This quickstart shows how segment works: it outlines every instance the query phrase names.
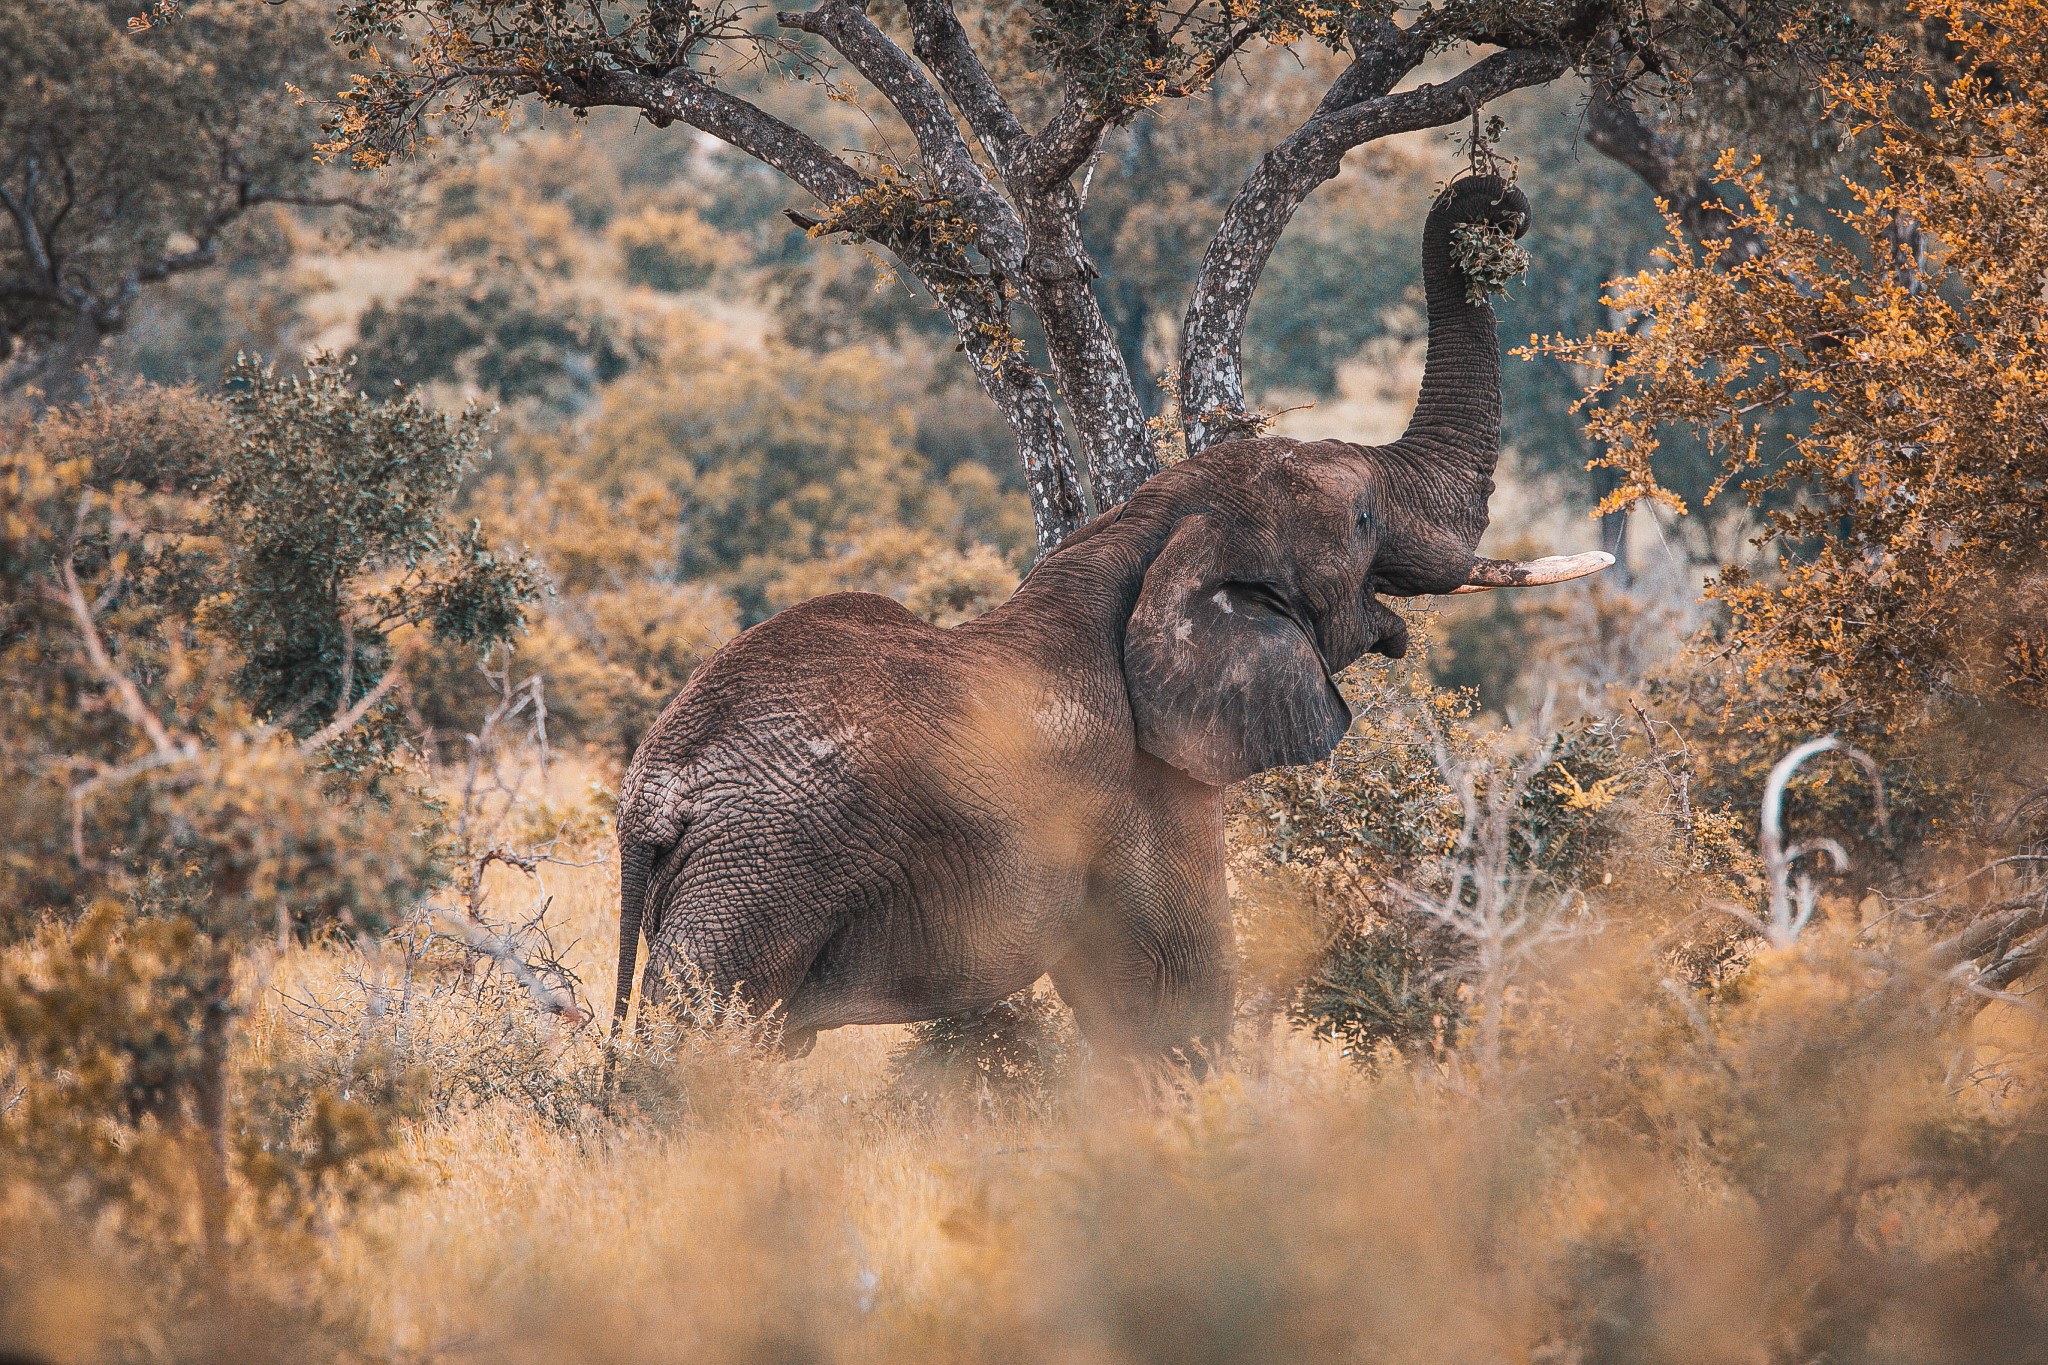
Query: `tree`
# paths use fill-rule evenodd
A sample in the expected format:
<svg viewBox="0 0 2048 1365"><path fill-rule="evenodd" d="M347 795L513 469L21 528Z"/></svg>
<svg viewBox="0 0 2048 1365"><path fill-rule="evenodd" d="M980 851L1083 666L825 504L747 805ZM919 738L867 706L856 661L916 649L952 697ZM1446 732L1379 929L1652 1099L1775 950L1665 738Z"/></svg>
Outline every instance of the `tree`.
<svg viewBox="0 0 2048 1365"><path fill-rule="evenodd" d="M1839 75L1827 83L1835 118L1874 137L1875 176L1854 187L1857 207L1842 220L1845 241L1798 223L1772 196L1758 167L1727 156L1721 172L1747 202L1736 223L1762 246L1758 258L1724 270L1675 235L1661 269L1617 282L1615 306L1653 323L1552 346L1572 355L1612 354L1593 424L1625 482L1613 500L1687 505L1658 481L1660 433L1687 426L1707 437L1752 500L1786 489L1800 495L1769 516L1767 534L1789 561L1775 577L1725 571L1714 591L1731 607L1738 636L1799 678L1775 703L1805 725L1883 733L1918 724L1931 700L1943 709L2039 707L2048 700L2048 649L2038 577L2048 536L2048 412L2039 383L2048 239L2043 217L2048 145L2036 113L2048 95L2047 22L2038 6L2009 2L1970 10L1945 0L1925 6L1950 24L1970 63L1921 115L1903 48L1877 74ZM1784 438L1769 425L1774 413L1809 405L1810 423ZM1924 250L1902 251L1896 224L1917 223Z"/></svg>
<svg viewBox="0 0 2048 1365"><path fill-rule="evenodd" d="M79 368L129 323L136 298L150 285L219 263L237 228L265 206L343 206L367 214L363 201L319 190L313 153L321 107L298 87L318 94L340 85L340 63L309 6L248 6L232 0L196 0L171 24L126 23L140 7L131 0L21 0L0 10L0 357L16 363L0 377L0 392L38 386L52 400L75 397Z"/></svg>
<svg viewBox="0 0 2048 1365"><path fill-rule="evenodd" d="M511 636L540 585L528 565L492 555L446 516L458 480L478 455L478 419L446 420L407 397L379 404L361 396L341 363L319 356L300 380L241 365L225 400L141 385L0 427L0 932L0 1063L12 1095L0 1122L0 1167L37 1188L62 1215L91 1222L113 1207L122 1230L171 1254L189 1239L197 1256L159 1295L174 1300L216 1280L236 1240L269 1236L284 1219L314 1220L328 1200L381 1185L392 1109L374 1084L302 1085L280 1074L237 1096L230 1061L256 948L284 937L380 931L441 880L434 804L401 782L390 753L406 735L398 635L483 647Z"/></svg>
<svg viewBox="0 0 2048 1365"><path fill-rule="evenodd" d="M1318 43L1344 59L1312 110L1266 151L1233 194L1193 276L1176 362L1190 450L1259 426L1244 400L1241 352L1246 316L1263 270L1292 215L1356 148L1393 134L1456 123L1509 91L1554 80L1572 68L1598 72L1621 87L1674 88L1702 48L1726 54L1703 14L1734 13L1754 62L1783 62L1822 7L1793 0L1667 0L1645 7L1600 0L1454 0L1397 24L1391 6L1360 0L1328 6L1269 0L1172 8L1156 0L1054 0L1024 9L997 7L966 16L986 37L978 44L950 0L906 0L905 10L871 15L860 0L830 0L760 30L728 0L701 7L660 0L577 9L504 0L354 0L342 8L336 38L380 62L345 94L333 142L373 165L416 148L432 125L458 127L527 99L577 112L611 105L640 110L653 125L688 124L782 172L822 206L801 219L813 234L875 242L940 305L983 390L1005 416L1022 454L1041 550L1055 544L1085 515L1084 469L1098 508L1124 499L1157 465L1131 365L1097 291L1098 268L1080 229L1087 173L1110 129L1142 122L1154 106L1204 93L1218 73L1256 48ZM821 82L840 101L878 91L917 147L913 157L877 147L841 155L774 109L783 92L733 77L746 68ZM1396 90L1431 55L1472 45L1499 47L1447 80ZM1018 313L1043 336L1050 375L1029 364ZM1034 131L1025 120L1034 105L1049 111Z"/></svg>
<svg viewBox="0 0 2048 1365"><path fill-rule="evenodd" d="M1866 71L1831 76L1825 88L1835 120L1867 141L1873 171L1853 186L1854 204L1827 233L1796 220L1771 192L1761 167L1729 155L1720 170L1735 192L1734 225L1759 245L1752 259L1716 262L1722 245L1690 246L1674 216L1663 268L1616 282L1612 302L1633 325L1549 347L1592 362L1609 357L1591 427L1621 479L1612 506L1650 499L1681 511L1688 506L1660 477L1664 436L1696 432L1723 458L1722 478L1764 509L1762 541L1776 560L1755 573L1727 566L1709 590L1729 611L1724 668L1700 667L1672 684L1700 750L1754 792L1765 764L1814 733L1843 732L1885 759L1902 817L1887 840L1897 855L1940 832L1952 855L1965 836L2029 887L2001 893L1986 876L1970 892L2022 918L2002 921L2015 942L2047 925L2033 868L2048 840L2039 758L2048 724L2048 396L2043 387L2042 335L2048 328L2048 136L2038 114L2048 94L2048 13L2022 0L1979 6L1928 0L1923 13L1945 25L1957 47L1959 74L1933 87L1903 44L1890 45Z"/></svg>

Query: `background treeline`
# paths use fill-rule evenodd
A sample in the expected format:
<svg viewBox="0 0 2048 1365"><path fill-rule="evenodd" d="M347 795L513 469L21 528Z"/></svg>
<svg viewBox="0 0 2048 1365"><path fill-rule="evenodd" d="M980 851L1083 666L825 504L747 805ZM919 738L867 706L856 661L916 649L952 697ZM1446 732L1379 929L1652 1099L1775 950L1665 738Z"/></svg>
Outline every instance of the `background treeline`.
<svg viewBox="0 0 2048 1365"><path fill-rule="evenodd" d="M847 587L918 596L920 613L952 621L1001 599L1030 559L1031 525L1010 433L978 392L940 312L868 247L811 239L784 216L791 192L768 170L710 139L676 138L603 110L444 156L416 196L403 245L340 251L298 221L280 217L220 274L196 275L148 298L111 352L114 367L164 383L207 384L242 351L284 360L320 346L355 359L357 382L374 395L399 382L450 408L472 399L498 408L492 474L465 491L466 505L503 537L527 542L553 567L566 609L540 650L583 639L599 657L577 665L593 682L645 649L618 636L658 600L575 602L600 585L689 582L699 590L668 613L715 645L726 609L701 589L720 588L741 626L811 594ZM1417 241L1431 195L1462 163L1456 140L1436 131L1370 147L1292 225L1259 291L1246 338L1249 380L1288 433L1375 440L1399 431L1419 376L1423 326ZM1187 282L1230 192L1266 146L1314 103L1317 81L1269 53L1260 76L1111 135L1090 182L1087 243L1104 268L1103 294L1125 350L1145 367L1144 399L1158 413ZM1499 106L1521 175L1544 188L1528 281L1501 304L1503 338L1587 334L1608 322L1601 284L1644 264L1665 230L1642 183L1582 142L1584 90L1562 85L1516 95ZM1605 491L1574 405L1590 372L1546 355L1510 364L1505 380L1511 482L1495 520L1530 541L1594 544L1602 530L1577 515ZM1494 641L1459 648L1457 628L1439 664L1499 706L1513 688ZM608 712L632 735L648 714L615 690L583 697L558 688L566 735L599 738L584 725ZM591 563L590 524L649 528L667 544L635 544L616 564ZM870 133L858 112L816 97L804 103L851 143ZM666 671L639 670L655 692L672 687L698 656L669 645ZM1711 475L1686 469L1668 476L1692 493Z"/></svg>

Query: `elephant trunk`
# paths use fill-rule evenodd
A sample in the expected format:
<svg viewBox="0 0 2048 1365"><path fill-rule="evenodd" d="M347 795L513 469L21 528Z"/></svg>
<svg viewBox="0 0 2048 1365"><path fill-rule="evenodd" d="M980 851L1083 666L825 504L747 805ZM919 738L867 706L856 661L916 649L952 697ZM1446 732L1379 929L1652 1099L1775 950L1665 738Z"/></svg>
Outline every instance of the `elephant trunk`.
<svg viewBox="0 0 2048 1365"><path fill-rule="evenodd" d="M652 846L637 841L622 844L618 961L614 1006L606 1044L606 1057L602 1088L608 1110L619 1036L631 998L638 958L641 930L655 851Z"/></svg>
<svg viewBox="0 0 2048 1365"><path fill-rule="evenodd" d="M1428 343L1420 396L1410 424L1394 448L1416 473L1432 526L1457 538L1468 556L1483 535L1502 431L1501 360L1494 313L1490 303L1469 301L1466 280L1452 259L1452 233L1460 224L1489 223L1520 237L1531 217L1526 196L1498 176L1477 176L1454 183L1439 196L1426 219L1423 242L1423 270L1428 312Z"/></svg>

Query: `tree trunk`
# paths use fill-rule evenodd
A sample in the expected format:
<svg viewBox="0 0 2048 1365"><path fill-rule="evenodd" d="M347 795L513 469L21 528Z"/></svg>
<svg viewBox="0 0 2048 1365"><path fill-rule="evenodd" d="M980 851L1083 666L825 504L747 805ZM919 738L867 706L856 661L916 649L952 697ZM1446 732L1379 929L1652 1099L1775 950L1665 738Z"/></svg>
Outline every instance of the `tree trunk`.
<svg viewBox="0 0 2048 1365"><path fill-rule="evenodd" d="M1004 374L1001 367L977 362L974 369L983 389L1003 413L1015 437L1032 506L1037 553L1042 558L1083 523L1087 516L1080 482L1057 406L1043 379L1033 373L1020 378Z"/></svg>
<svg viewBox="0 0 2048 1365"><path fill-rule="evenodd" d="M1080 202L1072 186L1064 179L1039 192L1015 192L1029 244L1026 287L1030 304L1044 332L1055 379L1072 412L1098 511L1126 500L1157 468L1144 415L1125 357L1093 288L1099 273L1088 254L1079 229Z"/></svg>
<svg viewBox="0 0 2048 1365"><path fill-rule="evenodd" d="M983 391L1002 413L1016 440L1033 513L1037 555L1042 558L1084 522L1086 511L1081 482L1057 406L1043 378L1022 357L1008 351L1002 339L1008 335L1007 309L997 301L969 294L954 294L942 304Z"/></svg>

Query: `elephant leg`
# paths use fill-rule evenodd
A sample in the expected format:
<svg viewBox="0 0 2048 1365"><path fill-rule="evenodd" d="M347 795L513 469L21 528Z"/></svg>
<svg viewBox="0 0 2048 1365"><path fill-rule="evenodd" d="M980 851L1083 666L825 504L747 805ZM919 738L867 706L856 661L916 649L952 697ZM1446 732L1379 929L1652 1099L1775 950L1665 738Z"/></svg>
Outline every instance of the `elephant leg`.
<svg viewBox="0 0 2048 1365"><path fill-rule="evenodd" d="M1104 852L1091 871L1086 910L1070 948L1050 974L1095 1050L1141 1064L1179 1058L1199 1075L1226 1053L1234 1008L1235 943L1224 868L1224 832L1221 793L1140 752L1136 801L1122 838Z"/></svg>
<svg viewBox="0 0 2048 1365"><path fill-rule="evenodd" d="M1234 948L1228 903L1221 886L1205 886L1206 879L1168 876L1116 887L1099 903L1074 946L1051 971L1052 980L1087 1040L1100 1053L1139 1064L1176 1059L1201 1074L1226 1052L1234 1005Z"/></svg>

